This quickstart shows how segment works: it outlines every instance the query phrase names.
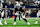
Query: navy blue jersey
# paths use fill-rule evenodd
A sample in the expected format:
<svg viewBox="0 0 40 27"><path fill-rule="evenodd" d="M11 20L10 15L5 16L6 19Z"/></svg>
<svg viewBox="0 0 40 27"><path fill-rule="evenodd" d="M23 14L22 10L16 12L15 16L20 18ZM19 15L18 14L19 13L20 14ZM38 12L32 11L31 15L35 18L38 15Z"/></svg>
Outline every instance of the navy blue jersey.
<svg viewBox="0 0 40 27"><path fill-rule="evenodd" d="M24 12L22 8L17 9L19 8L15 8L15 13L18 11Z"/></svg>

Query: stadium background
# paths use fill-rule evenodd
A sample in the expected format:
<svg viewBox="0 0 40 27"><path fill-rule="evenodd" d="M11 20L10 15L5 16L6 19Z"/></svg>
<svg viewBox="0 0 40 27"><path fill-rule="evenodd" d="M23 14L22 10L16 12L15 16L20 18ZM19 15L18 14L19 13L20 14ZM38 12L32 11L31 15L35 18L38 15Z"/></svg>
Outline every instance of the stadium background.
<svg viewBox="0 0 40 27"><path fill-rule="evenodd" d="M10 6L8 5L7 4L9 1L13 1L14 2L15 0L3 0L5 5L4 4L2 8L5 8L5 5L7 5L7 8L11 8L10 12L14 10L14 4ZM36 17L36 14L35 13L34 14L32 12L31 15L30 15L31 17ZM33 4L32 4L29 6L29 4L25 5L26 8L30 7L32 5L33 6ZM32 0L29 0L29 1L32 1ZM40 0L37 0L37 1L40 1ZM1 4L1 1L0 1L0 4ZM32 9L33 7L29 9ZM23 0L22 1L24 2ZM33 0L36 1L36 0ZM12 18L12 15L11 15ZM0 6L1 6L1 5ZM34 7L35 8L35 7ZM0 9L1 9L1 8ZM39 8L40 9L40 8ZM34 9L33 10L34 10Z"/></svg>

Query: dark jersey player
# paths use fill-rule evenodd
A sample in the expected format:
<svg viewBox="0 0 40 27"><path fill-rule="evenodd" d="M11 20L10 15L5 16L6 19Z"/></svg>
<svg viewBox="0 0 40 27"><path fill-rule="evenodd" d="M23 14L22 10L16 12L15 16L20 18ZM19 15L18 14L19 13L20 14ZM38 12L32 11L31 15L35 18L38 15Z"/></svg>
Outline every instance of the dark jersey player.
<svg viewBox="0 0 40 27"><path fill-rule="evenodd" d="M20 5L17 5L14 11L15 14L14 23L13 25L16 25L16 20L17 16L20 16L26 23L27 21L28 26L29 25L31 24L25 19L25 12L24 8L21 8Z"/></svg>

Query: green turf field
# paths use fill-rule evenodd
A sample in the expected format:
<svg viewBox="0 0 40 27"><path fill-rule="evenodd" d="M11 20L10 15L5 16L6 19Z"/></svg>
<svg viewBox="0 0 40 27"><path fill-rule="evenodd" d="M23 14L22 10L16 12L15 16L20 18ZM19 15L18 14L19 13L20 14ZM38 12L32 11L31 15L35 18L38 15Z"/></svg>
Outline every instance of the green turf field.
<svg viewBox="0 0 40 27"><path fill-rule="evenodd" d="M13 25L14 21L14 19L10 18L6 18L7 24L7 25L4 24L3 21L4 22L2 18L2 22L4 25L0 25L0 27L40 27L40 19L39 17L38 24L34 24L36 20L36 18L33 18L27 19L29 23L30 22L32 24L28 25L27 24L22 18L20 22L19 19L16 20L17 24L15 25Z"/></svg>

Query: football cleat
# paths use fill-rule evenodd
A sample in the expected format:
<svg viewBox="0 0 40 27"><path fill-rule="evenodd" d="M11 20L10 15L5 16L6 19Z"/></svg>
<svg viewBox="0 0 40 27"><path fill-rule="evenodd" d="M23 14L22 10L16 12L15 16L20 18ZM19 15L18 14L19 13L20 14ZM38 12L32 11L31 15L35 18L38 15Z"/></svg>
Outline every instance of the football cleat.
<svg viewBox="0 0 40 27"><path fill-rule="evenodd" d="M1 23L0 21L0 25L4 25Z"/></svg>
<svg viewBox="0 0 40 27"><path fill-rule="evenodd" d="M38 24L37 20L35 23L36 24Z"/></svg>
<svg viewBox="0 0 40 27"><path fill-rule="evenodd" d="M15 21L13 25L16 25L16 23Z"/></svg>
<svg viewBox="0 0 40 27"><path fill-rule="evenodd" d="M31 23L27 22L28 25L31 25L29 24Z"/></svg>
<svg viewBox="0 0 40 27"><path fill-rule="evenodd" d="M7 24L6 20L4 23L5 24Z"/></svg>

